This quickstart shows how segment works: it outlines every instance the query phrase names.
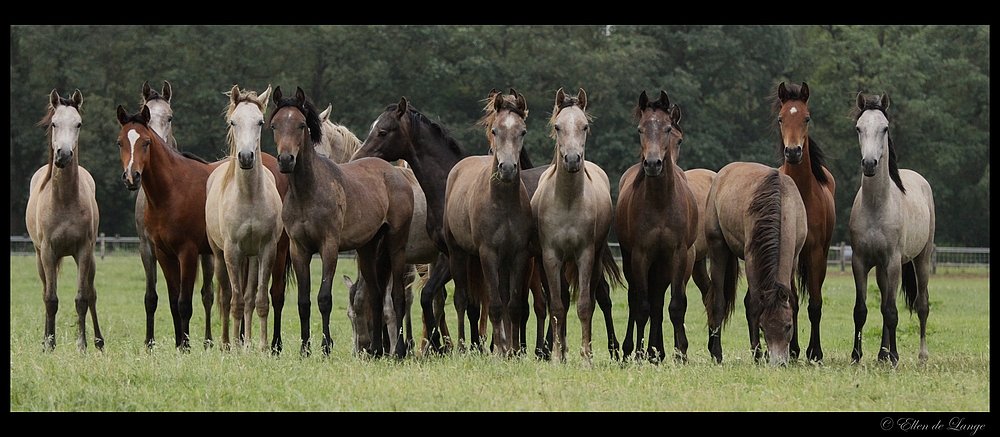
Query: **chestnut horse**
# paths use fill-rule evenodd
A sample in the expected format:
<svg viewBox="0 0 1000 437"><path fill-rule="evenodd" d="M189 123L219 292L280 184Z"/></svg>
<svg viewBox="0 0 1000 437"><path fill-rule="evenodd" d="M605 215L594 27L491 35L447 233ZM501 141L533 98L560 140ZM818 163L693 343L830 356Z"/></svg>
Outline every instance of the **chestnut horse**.
<svg viewBox="0 0 1000 437"><path fill-rule="evenodd" d="M322 260L322 278L318 295L323 331L322 350L327 356L332 346L329 325L332 303L331 292L339 251L356 249L361 274L367 283L374 326L382 326L383 291L392 277L392 299L397 326L401 326L404 312L403 278L405 265L405 250L413 209L413 196L409 183L392 165L380 159L361 159L340 165L318 154L313 145L321 140L322 129L318 110L299 87L293 97L284 98L279 87L271 95L276 107L268 123L273 131L278 151L279 169L288 176L289 192L283 203L282 220L291 240L292 263L297 277L302 340L301 353L308 354L310 347L310 260L318 252ZM382 353L381 336L373 336L369 353L379 357ZM406 353L405 342L399 340L394 354L401 359Z"/></svg>
<svg viewBox="0 0 1000 437"><path fill-rule="evenodd" d="M621 248L624 275L629 286L629 320L622 351L629 357L633 349L632 330L635 325L637 358L643 358L643 336L646 323L650 322L648 358L661 362L665 356L662 329L664 299L667 287L671 289L669 316L674 329L674 357L685 361L688 344L684 326L686 307L686 284L690 277L695 255L693 246L699 221L698 206L683 171L677 164L683 132L679 124L681 113L679 106L671 104L666 93L662 89L658 100L650 101L643 90L633 116L639 120L640 162L627 169L620 179L620 191L615 218L615 228Z"/></svg>
<svg viewBox="0 0 1000 437"><path fill-rule="evenodd" d="M711 288L706 299L709 331L708 349L719 364L722 360L721 329L735 308L736 289L739 273L739 259L745 260L748 291L744 299L751 346L756 361L762 357L760 334L763 330L771 365L786 365L789 358L789 347L794 331L794 309L798 304L793 282L798 257L806 238L807 229L805 208L794 182L790 177L773 168L758 163L735 162L725 166L718 172L708 197L704 224L711 259Z"/></svg>
<svg viewBox="0 0 1000 437"><path fill-rule="evenodd" d="M587 101L585 91L581 88L576 97L567 96L561 87L557 92L550 124L556 145L552 163L539 179L537 189L531 199L531 205L538 228L538 239L548 281L550 318L554 340L552 346L554 364L566 360L566 322L569 293L562 287L567 280L578 288L577 312L582 324L582 340L581 353L587 365L592 360L591 340L591 323L594 310L595 294L604 279L604 267L602 260L612 260L608 270L617 273L617 264L608 252L607 239L613 218L610 183L606 174L599 166L585 159L585 150L590 118L586 112Z"/></svg>
<svg viewBox="0 0 1000 437"><path fill-rule="evenodd" d="M822 313L822 287L827 271L827 259L836 219L834 199L835 183L833 176L824 166L825 157L818 145L808 134L810 115L807 105L810 90L804 81L801 86L782 82L778 87L774 108L777 113L782 142L779 147L783 162L779 169L785 174L789 175L795 183L807 211L808 233L797 267L800 280L800 292L809 294L808 312L811 325L811 333L806 355L810 361L822 361L823 355L820 340L820 321ZM795 327L790 347L790 354L793 359L799 355L797 319L798 307L795 307Z"/></svg>
<svg viewBox="0 0 1000 437"><path fill-rule="evenodd" d="M894 367L898 362L895 333L898 319L895 297L901 279L907 307L911 312L915 309L919 318L920 340L918 358L922 363L929 358L926 341L926 324L929 308L927 287L931 260L934 252L935 210L931 187L924 178L914 171L898 168L894 146L889 133L889 123L886 113L890 101L887 94L866 98L859 92L854 116L861 150L863 178L852 208L849 226L853 250L852 266L856 287L856 302L854 311L855 333L852 361L859 362L862 356L862 330L867 317L866 299L868 275L873 266L876 271L876 281L881 294L881 311L883 318L882 340L878 356L879 361L889 360Z"/></svg>
<svg viewBox="0 0 1000 437"><path fill-rule="evenodd" d="M48 163L35 172L30 183L30 191L25 218L27 230L35 249L37 269L43 286L43 299L45 306L44 351L52 350L56 344L55 330L58 305L57 287L58 271L63 257L72 256L77 264L78 274L78 290L75 300L78 333L77 346L81 351L86 349L86 314L90 311L95 333L95 347L103 351L104 339L99 327L96 311L97 294L94 285L96 264L94 252L100 217L95 195L95 181L91 174L79 164L79 136L82 125L80 110L83 100L82 93L77 89L70 99L61 98L55 89L50 93L46 116L37 124L46 127L49 138Z"/></svg>

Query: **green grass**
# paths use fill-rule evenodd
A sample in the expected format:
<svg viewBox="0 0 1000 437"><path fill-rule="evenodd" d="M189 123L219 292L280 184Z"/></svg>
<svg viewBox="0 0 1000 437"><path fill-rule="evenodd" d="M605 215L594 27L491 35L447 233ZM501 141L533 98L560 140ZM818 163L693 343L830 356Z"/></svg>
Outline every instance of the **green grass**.
<svg viewBox="0 0 1000 437"><path fill-rule="evenodd" d="M319 355L320 319L316 303L319 261L313 261L313 356L303 359L298 356L299 324L293 291L288 295L283 324L285 352L280 358L254 351L221 352L218 348L202 349L205 316L200 304L196 304L191 324L193 349L187 354L174 350L169 306L161 277L155 336L160 343L151 353L144 348L143 276L138 256L111 256L97 262L98 315L107 344L102 354L92 347L93 333L88 317L88 350L80 355L75 346L75 263L65 259L59 285L60 309L57 318L57 347L51 353L42 353L44 307L33 257L11 256L10 377L10 411L866 411L990 411L990 329L988 272L941 272L931 278L928 341L931 358L926 364L917 363L918 320L901 305L898 334L899 366L894 369L875 361L881 328L878 294L871 276L863 361L850 365L853 329L854 284L851 275L832 268L825 284L822 332L825 357L822 367L800 361L779 369L754 364L750 354L741 291L736 312L723 334L724 364L714 365L708 353L704 309L693 283L689 284L686 326L690 343L688 364L670 361L657 365L613 362L607 355L604 323L599 311L595 314L593 367L585 368L579 355L580 329L574 306L570 310L568 362L558 366L531 357L504 359L475 353L425 358L363 360L350 356L346 290L340 275L357 276L354 261L342 260L334 287L334 314L330 325L335 345L329 358ZM626 290L613 290L615 328L621 339L627 319ZM800 313L800 340L805 348L809 333L805 308ZM221 336L217 305L212 318L216 340ZM449 325L454 329L454 309L449 299ZM663 333L670 339L673 331L667 320ZM533 342L534 319L529 324L529 345ZM419 321L419 305L415 306L414 319Z"/></svg>

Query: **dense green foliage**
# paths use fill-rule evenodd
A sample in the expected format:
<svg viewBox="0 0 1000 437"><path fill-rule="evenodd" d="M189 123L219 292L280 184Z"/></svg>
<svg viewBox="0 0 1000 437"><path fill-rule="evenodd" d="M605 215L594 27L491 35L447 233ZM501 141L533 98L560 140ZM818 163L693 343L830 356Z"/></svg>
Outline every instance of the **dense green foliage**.
<svg viewBox="0 0 1000 437"><path fill-rule="evenodd" d="M143 80L158 90L164 79L173 85L174 130L180 148L211 160L225 156L224 94L235 84L261 92L269 83L290 94L299 85L321 108L333 104L332 118L365 139L369 125L385 106L405 96L422 112L450 127L469 154L487 153L485 134L473 125L482 114L482 101L491 89L515 88L526 96L530 111L527 146L536 164L549 162L553 145L546 125L557 88L586 89L594 121L587 158L605 168L613 182L638 159L638 141L631 113L640 92L664 90L682 107L685 138L679 165L717 169L734 160L757 161L777 166L778 135L770 99L780 81L807 82L811 90L812 135L829 155L828 164L837 181L837 224L834 242L847 241L848 215L861 178L856 134L848 115L858 92L889 93L892 132L902 166L923 173L935 190L938 245L989 246L989 26L443 26L10 26L11 235L24 234L24 213L31 174L46 161L44 129L33 125L43 117L47 94L54 88L67 95L78 87L84 94L81 163L97 178L102 233L133 235L134 193L126 192L120 180L122 170L115 142L118 131L114 110L119 104L136 113ZM271 134L264 132L264 151L275 151Z"/></svg>

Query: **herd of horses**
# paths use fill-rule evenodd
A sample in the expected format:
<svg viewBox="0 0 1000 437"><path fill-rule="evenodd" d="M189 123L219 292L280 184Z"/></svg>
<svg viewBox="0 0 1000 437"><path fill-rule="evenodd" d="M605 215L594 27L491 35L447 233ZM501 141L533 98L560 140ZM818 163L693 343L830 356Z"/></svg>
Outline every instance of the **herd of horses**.
<svg viewBox="0 0 1000 437"><path fill-rule="evenodd" d="M213 163L179 151L172 132L171 87L166 81L160 92L143 83L141 109L136 114L117 107L118 141L125 188L137 192L135 216L146 280L146 346L154 346L157 263L167 284L176 348L187 350L195 287L199 271L203 277L201 296L206 315L205 343L212 344L211 309L217 298L222 324L222 348L251 347L254 311L260 323L258 349L280 353L286 279L297 284L302 355L310 354L311 260L318 253L322 264L317 300L322 320L322 351L328 355L333 345L329 327L338 252L356 250L359 278L346 278L355 354L406 356L415 348L409 316L418 264L424 272L419 298L423 329L421 351L432 353L488 347L500 356L525 353L530 294L536 318L535 355L558 363L567 360L567 309L575 300L582 330L581 357L591 363L591 327L596 302L604 314L610 356L659 361L667 358L662 329L666 289L672 290L667 308L674 335L674 359L687 360L686 284L692 278L701 292L708 320L708 348L715 361L722 363L721 331L734 310L742 259L748 288L744 300L754 358L779 366L799 357L798 326L799 295L807 296L811 335L804 357L817 363L823 359L820 337L823 284L835 218L834 183L818 144L809 136L808 85L780 83L774 101L783 164L777 168L750 162L732 162L716 172L705 169L682 170L677 164L682 144L681 108L663 91L653 100L643 91L634 110L640 145L639 160L621 175L617 207L612 204L610 180L601 167L585 158L591 121L583 88L574 96L558 89L549 123L554 146L551 164L534 167L524 147L528 109L522 93L489 91L481 121L491 147L488 155L468 156L444 127L415 109L405 97L379 114L363 142L316 107L300 88L287 97L279 87L259 93L234 86L228 94L229 156ZM852 267L856 285L854 363L862 359L861 332L867 317L867 276L873 267L882 296L883 334L878 359L896 364L896 291L901 280L906 304L920 318L920 360L926 360L927 283L935 221L931 187L918 173L898 168L887 116L889 97L858 94L854 112L862 159L862 182L851 212ZM44 349L55 347L56 272L63 257L72 256L78 264L78 349L86 349L86 314L90 311L97 349L104 346L96 312L94 248L99 220L93 176L79 164L82 92L67 99L52 90L42 125L49 129L49 161L33 175L25 223L34 245L46 310ZM620 347L611 316L610 284L628 287L628 324ZM453 280L458 335L452 336L444 319L445 285ZM263 128L271 128L278 154L263 153L260 142ZM622 261L620 269L606 240L613 230L619 239ZM275 313L270 344L267 323L271 305ZM471 343L464 343L467 319Z"/></svg>

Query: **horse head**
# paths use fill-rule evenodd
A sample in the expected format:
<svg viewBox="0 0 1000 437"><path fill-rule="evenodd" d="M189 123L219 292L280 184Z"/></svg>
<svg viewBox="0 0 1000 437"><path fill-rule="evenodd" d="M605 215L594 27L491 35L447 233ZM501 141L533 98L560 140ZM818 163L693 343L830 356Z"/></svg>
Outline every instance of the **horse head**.
<svg viewBox="0 0 1000 437"><path fill-rule="evenodd" d="M681 110L678 105L670 103L667 93L661 90L658 100L650 101L644 91L640 94L638 104L634 112L634 117L639 119L638 130L641 145L640 158L645 175L651 177L661 176L666 165L676 163L679 157L679 148L683 138L683 132L679 125L681 117Z"/></svg>
<svg viewBox="0 0 1000 437"><path fill-rule="evenodd" d="M782 139L782 153L786 161L792 164L796 164L802 161L804 148L808 143L808 125L810 118L807 102L809 97L809 87L804 81L801 86L782 82L778 87L777 93L778 121Z"/></svg>
<svg viewBox="0 0 1000 437"><path fill-rule="evenodd" d="M176 148L176 144L172 132L172 111L170 103L172 92L170 84L165 80L161 93L151 89L147 81L143 83L142 90L142 99L141 104L149 108L150 114L149 126L163 139L173 147Z"/></svg>
<svg viewBox="0 0 1000 437"><path fill-rule="evenodd" d="M372 124L368 134L358 151L354 154L354 158L365 157L375 157L390 161L401 159L413 160L416 155L415 146L411 138L411 105L405 97L401 97L399 103L387 106L383 112Z"/></svg>
<svg viewBox="0 0 1000 437"><path fill-rule="evenodd" d="M496 177L503 183L519 182L520 156L526 132L526 125L525 120L528 112L524 96L512 88L507 96L491 91L486 108L487 114L483 119L489 130L489 134L493 139L491 146L494 158Z"/></svg>
<svg viewBox="0 0 1000 437"><path fill-rule="evenodd" d="M319 115L311 101L306 96L302 89L298 86L294 97L284 98L279 87L274 90L272 97L276 107L269 124L274 134L274 139L277 146L279 170L283 173L291 173L295 168L297 159L306 148L312 149L312 145L321 141L322 137L322 130Z"/></svg>
<svg viewBox="0 0 1000 437"><path fill-rule="evenodd" d="M579 171L583 166L585 147L588 134L590 117L586 112L587 100L585 91L581 88L576 97L567 97L562 88L557 91L552 117L550 121L552 128L551 135L556 141L556 152L554 156L553 165L561 166L571 173Z"/></svg>
<svg viewBox="0 0 1000 437"><path fill-rule="evenodd" d="M857 97L856 127L862 154L862 167L864 176L871 177L875 175L877 166L889 147L889 123L885 113L890 103L886 92L879 96L874 96L868 99L860 92Z"/></svg>
<svg viewBox="0 0 1000 437"><path fill-rule="evenodd" d="M47 125L47 129L50 135L50 154L52 163L59 168L64 168L73 162L82 124L82 119L79 111L83 101L82 94L78 88L70 99L61 98L54 88L49 96L48 113L38 125Z"/></svg>
<svg viewBox="0 0 1000 437"><path fill-rule="evenodd" d="M141 185L141 176L148 159L149 147L155 142L162 144L162 139L149 127L150 109L144 105L138 114L128 114L120 104L117 108L117 119L122 128L117 140L124 172L122 178L127 188L131 191L137 191Z"/></svg>
<svg viewBox="0 0 1000 437"><path fill-rule="evenodd" d="M261 137L261 129L264 124L264 115L271 90L270 86L260 95L252 91L240 91L238 85L234 85L233 89L229 92L230 102L227 112L227 120L230 125L229 129L230 155L236 157L241 169L252 169L256 162L261 162L257 158L259 154Z"/></svg>

